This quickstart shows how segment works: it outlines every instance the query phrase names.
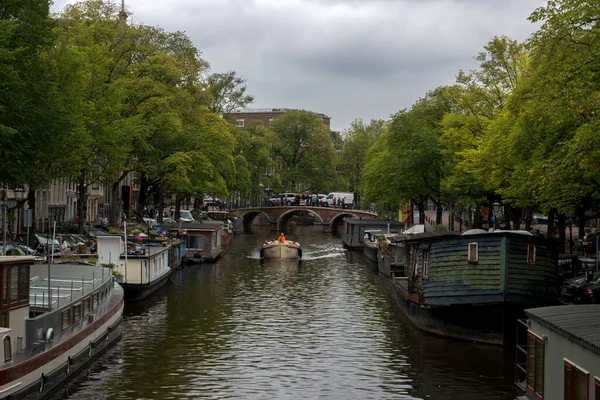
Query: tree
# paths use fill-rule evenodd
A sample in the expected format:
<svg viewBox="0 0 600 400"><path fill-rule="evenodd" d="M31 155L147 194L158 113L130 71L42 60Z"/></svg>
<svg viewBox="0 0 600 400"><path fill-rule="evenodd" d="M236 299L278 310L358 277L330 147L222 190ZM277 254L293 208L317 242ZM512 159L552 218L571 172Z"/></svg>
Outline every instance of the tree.
<svg viewBox="0 0 600 400"><path fill-rule="evenodd" d="M281 159L282 167L280 173L283 184L289 191L295 191L299 186L303 190L308 190L316 192L331 188L331 182L335 180L335 168L334 163L335 155L332 144L331 133L317 114L306 111L289 111L272 121L270 128L275 134L273 153L275 157Z"/></svg>
<svg viewBox="0 0 600 400"><path fill-rule="evenodd" d="M214 73L209 75L206 81L206 85L212 97L209 108L213 112L219 115L226 115L237 109L246 107L254 101L254 97L246 93L246 80L238 75L235 71L229 71L225 73Z"/></svg>
<svg viewBox="0 0 600 400"><path fill-rule="evenodd" d="M362 183L363 177L363 170L367 161L367 152L377 139L386 130L386 122L382 120L371 120L367 125L361 120L354 120L351 124L350 128L344 132L342 148L340 156L340 174L346 183L347 189L352 192L357 192Z"/></svg>
<svg viewBox="0 0 600 400"><path fill-rule="evenodd" d="M57 44L52 20L49 14L49 4L47 0L5 1L0 6L0 149L0 184L9 187L28 187L29 208L35 213L35 191L46 187L49 181L64 174L64 170L69 167L74 135L78 122L72 111L79 105L71 96L76 87L77 80L72 68L73 58Z"/></svg>

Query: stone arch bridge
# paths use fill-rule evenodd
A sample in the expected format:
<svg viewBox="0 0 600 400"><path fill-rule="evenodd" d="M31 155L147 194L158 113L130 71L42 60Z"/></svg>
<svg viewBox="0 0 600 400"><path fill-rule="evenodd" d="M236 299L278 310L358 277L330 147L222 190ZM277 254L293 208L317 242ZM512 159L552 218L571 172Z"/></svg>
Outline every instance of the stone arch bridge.
<svg viewBox="0 0 600 400"><path fill-rule="evenodd" d="M304 206L276 206L272 207L264 207L250 208L231 210L229 215L238 217L243 220L244 232L251 232L252 228L252 223L257 216L262 215L269 221L270 231L282 231L293 216L306 212L315 216L319 220L323 227L324 231L329 232L336 230L339 224L345 217L366 218L378 218L376 213L360 210L336 208L330 207Z"/></svg>

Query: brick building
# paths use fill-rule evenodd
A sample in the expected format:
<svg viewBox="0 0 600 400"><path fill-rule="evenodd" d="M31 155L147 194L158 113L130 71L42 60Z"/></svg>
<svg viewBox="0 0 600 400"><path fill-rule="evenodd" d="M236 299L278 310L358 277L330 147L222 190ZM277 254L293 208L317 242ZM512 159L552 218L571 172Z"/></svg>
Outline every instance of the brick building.
<svg viewBox="0 0 600 400"><path fill-rule="evenodd" d="M271 108L269 109L246 109L230 113L225 115L224 118L239 127L244 128L248 127L252 122L261 121L265 127L269 127L271 121L288 111L294 111L297 109L279 108ZM315 113L322 118L324 124L330 129L330 117L321 113Z"/></svg>

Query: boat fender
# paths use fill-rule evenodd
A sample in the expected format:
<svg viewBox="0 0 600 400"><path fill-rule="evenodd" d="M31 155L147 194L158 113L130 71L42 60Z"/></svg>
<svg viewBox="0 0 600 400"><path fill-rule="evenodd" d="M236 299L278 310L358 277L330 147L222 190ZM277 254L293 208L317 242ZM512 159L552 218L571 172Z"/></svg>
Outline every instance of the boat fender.
<svg viewBox="0 0 600 400"><path fill-rule="evenodd" d="M72 361L71 357L69 356L67 360L66 374L69 375L71 371L71 367Z"/></svg>
<svg viewBox="0 0 600 400"><path fill-rule="evenodd" d="M260 258L264 258L264 249L261 249L260 252Z"/></svg>
<svg viewBox="0 0 600 400"><path fill-rule="evenodd" d="M91 340L89 343L89 347L88 356L90 359L93 353L93 345Z"/></svg>
<svg viewBox="0 0 600 400"><path fill-rule="evenodd" d="M302 256L302 250L300 247L298 250L298 255L300 259Z"/></svg>
<svg viewBox="0 0 600 400"><path fill-rule="evenodd" d="M53 328L49 328L46 332L44 336L46 343L48 343L52 341L54 337L54 333Z"/></svg>
<svg viewBox="0 0 600 400"><path fill-rule="evenodd" d="M39 393L42 393L44 389L45 381L45 376L43 372L41 375L40 382Z"/></svg>

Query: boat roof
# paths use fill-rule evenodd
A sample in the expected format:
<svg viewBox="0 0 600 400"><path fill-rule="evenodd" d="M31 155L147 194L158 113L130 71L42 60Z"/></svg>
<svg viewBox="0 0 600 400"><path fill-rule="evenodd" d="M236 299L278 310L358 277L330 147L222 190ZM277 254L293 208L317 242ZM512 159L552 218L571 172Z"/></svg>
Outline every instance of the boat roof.
<svg viewBox="0 0 600 400"><path fill-rule="evenodd" d="M384 219L370 218L346 218L345 220L350 224L358 225L381 226L385 226L389 223L392 226L404 226L404 223L394 220L389 221Z"/></svg>
<svg viewBox="0 0 600 400"><path fill-rule="evenodd" d="M191 230L204 231L214 231L223 228L223 220L202 220L204 221L199 221L182 223L181 226L179 224L175 225L169 225L161 226L161 228L172 231L186 230L187 231Z"/></svg>
<svg viewBox="0 0 600 400"><path fill-rule="evenodd" d="M12 263L21 262L19 263L24 263L28 262L32 263L35 261L35 257L31 256L0 256L0 264Z"/></svg>
<svg viewBox="0 0 600 400"><path fill-rule="evenodd" d="M85 296L103 283L112 278L112 273L110 269L105 267L78 262L71 262L67 263L62 263L50 264L50 285L53 292L53 305L58 301L63 302L73 294L73 298L77 298ZM38 264L30 266L30 305L43 307L47 305L48 293L48 264ZM64 299L59 301L59 296Z"/></svg>
<svg viewBox="0 0 600 400"><path fill-rule="evenodd" d="M562 335L588 349L600 355L600 304L588 304L586 305L563 305L537 308L525 310L526 315L531 319L548 328Z"/></svg>

